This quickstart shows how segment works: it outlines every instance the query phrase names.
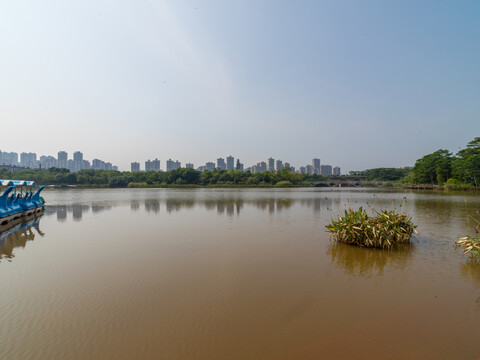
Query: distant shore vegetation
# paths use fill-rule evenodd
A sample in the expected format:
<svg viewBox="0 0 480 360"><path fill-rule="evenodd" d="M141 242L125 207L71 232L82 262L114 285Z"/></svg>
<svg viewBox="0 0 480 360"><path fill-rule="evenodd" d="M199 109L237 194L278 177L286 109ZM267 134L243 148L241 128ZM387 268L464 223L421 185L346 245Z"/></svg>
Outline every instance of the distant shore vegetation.
<svg viewBox="0 0 480 360"><path fill-rule="evenodd" d="M10 172L5 169L0 169L0 179L13 179L33 180L39 184L64 186L73 185L89 187L135 188L154 187L285 187L311 186L317 182L328 181L328 177L295 173L286 167L280 171L272 172L268 171L256 173L244 171L229 170L199 171L189 168L182 168L165 172L126 172L99 170L83 170L73 173L63 168L37 169L18 170L14 172ZM476 138L467 144L466 148L459 151L454 155L447 150L440 149L417 160L413 167L395 168L378 168L361 171L351 171L350 176L365 177L366 184L379 183L384 187L399 187L413 185L426 185L449 189L474 189L480 187L480 136Z"/></svg>
<svg viewBox="0 0 480 360"><path fill-rule="evenodd" d="M354 171L350 172L351 175L364 176L367 181L379 181L386 182L386 185L395 186L416 185L421 184L425 185L438 186L448 189L467 189L480 187L480 137L476 137L467 144L466 148L460 150L454 155L446 149L440 149L417 160L413 167L395 168L382 168L370 169L362 171Z"/></svg>
<svg viewBox="0 0 480 360"><path fill-rule="evenodd" d="M67 169L51 168L46 170L36 169L16 171L12 173L5 170L0 170L0 178L7 179L27 179L42 184L65 186L72 185L95 187L125 188L168 187L214 187L232 187L236 186L255 187L278 187L311 186L310 182L320 181L322 177L315 175L308 175L291 172L289 168L285 168L277 172L269 172L251 173L246 171L224 170L205 171L201 172L190 168L181 168L165 172L161 171L139 172L125 172L98 170L83 170L73 173Z"/></svg>

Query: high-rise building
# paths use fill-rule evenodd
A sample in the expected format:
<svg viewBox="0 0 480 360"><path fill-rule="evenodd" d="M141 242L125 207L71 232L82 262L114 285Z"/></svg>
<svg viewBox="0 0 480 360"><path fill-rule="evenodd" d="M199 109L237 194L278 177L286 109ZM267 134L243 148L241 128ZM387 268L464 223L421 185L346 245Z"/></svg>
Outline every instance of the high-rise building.
<svg viewBox="0 0 480 360"><path fill-rule="evenodd" d="M52 156L42 156L44 155L40 156L40 167L43 169L49 169L53 167L57 167L57 159L56 159Z"/></svg>
<svg viewBox="0 0 480 360"><path fill-rule="evenodd" d="M341 174L341 172L340 167L337 166L333 168L333 175L338 176L342 175Z"/></svg>
<svg viewBox="0 0 480 360"><path fill-rule="evenodd" d="M166 162L166 171L169 171L173 170L174 166L174 164L173 166L174 161L170 159L169 158Z"/></svg>
<svg viewBox="0 0 480 360"><path fill-rule="evenodd" d="M194 164L192 163L188 163L184 166L187 168L195 169L194 168Z"/></svg>
<svg viewBox="0 0 480 360"><path fill-rule="evenodd" d="M218 158L217 161L217 168L221 170L225 170L226 168L226 164L224 159L222 158Z"/></svg>
<svg viewBox="0 0 480 360"><path fill-rule="evenodd" d="M71 171L69 172L74 172L74 161L71 159L70 158L67 162L67 169Z"/></svg>
<svg viewBox="0 0 480 360"><path fill-rule="evenodd" d="M181 163L177 160L178 161L174 161L170 159L166 161L166 171L176 170L177 169L181 167Z"/></svg>
<svg viewBox="0 0 480 360"><path fill-rule="evenodd" d="M73 157L73 161L83 161L83 153L79 151L75 151L77 152L74 152Z"/></svg>
<svg viewBox="0 0 480 360"><path fill-rule="evenodd" d="M48 169L53 167L57 167L57 159L56 159L52 156L41 156L39 160L40 166L43 169Z"/></svg>
<svg viewBox="0 0 480 360"><path fill-rule="evenodd" d="M305 166L301 166L299 169L300 174L306 174L307 172L306 168Z"/></svg>
<svg viewBox="0 0 480 360"><path fill-rule="evenodd" d="M160 171L160 160L157 159L157 158L154 160L147 160L145 163L145 171Z"/></svg>
<svg viewBox="0 0 480 360"><path fill-rule="evenodd" d="M234 157L230 156L229 156L225 159L227 160L226 169L229 170L234 170Z"/></svg>
<svg viewBox="0 0 480 360"><path fill-rule="evenodd" d="M282 169L283 167L283 162L281 160L277 160L276 163L276 170L278 171Z"/></svg>
<svg viewBox="0 0 480 360"><path fill-rule="evenodd" d="M113 170L113 166L112 163L108 162L106 162L105 165L105 170Z"/></svg>
<svg viewBox="0 0 480 360"><path fill-rule="evenodd" d="M140 164L137 162L132 162L131 165L131 172L139 172L140 170Z"/></svg>
<svg viewBox="0 0 480 360"><path fill-rule="evenodd" d="M240 164L240 160L238 159L237 158L236 167L235 165L235 170L240 171L244 171L244 166L241 162Z"/></svg>
<svg viewBox="0 0 480 360"><path fill-rule="evenodd" d="M332 166L330 165L321 165L321 176L325 176L332 175Z"/></svg>
<svg viewBox="0 0 480 360"><path fill-rule="evenodd" d="M20 165L24 167L33 168L37 168L37 166L38 168L36 156L37 157L36 153L28 153L22 152L20 155Z"/></svg>
<svg viewBox="0 0 480 360"><path fill-rule="evenodd" d="M321 171L321 166L320 159L316 158L315 157L312 161L312 164L315 176L316 175L320 175Z"/></svg>
<svg viewBox="0 0 480 360"><path fill-rule="evenodd" d="M268 171L274 172L275 170L275 161L271 156L268 160Z"/></svg>
<svg viewBox="0 0 480 360"><path fill-rule="evenodd" d="M18 153L14 152L0 152L0 164L9 165L18 165Z"/></svg>
<svg viewBox="0 0 480 360"><path fill-rule="evenodd" d="M254 172L254 173L267 171L267 166L266 162L262 162L264 161L258 163L252 167L252 172Z"/></svg>
<svg viewBox="0 0 480 360"><path fill-rule="evenodd" d="M73 171L76 172L81 170L83 165L83 153L79 151L75 151L73 155Z"/></svg>
<svg viewBox="0 0 480 360"><path fill-rule="evenodd" d="M215 169L215 163L211 162L207 162L205 165L205 170L214 171Z"/></svg>
<svg viewBox="0 0 480 360"><path fill-rule="evenodd" d="M82 169L89 169L91 168L90 161L86 160L83 160L82 163Z"/></svg>
<svg viewBox="0 0 480 360"><path fill-rule="evenodd" d="M306 165L305 168L306 168L306 172L308 175L312 175L314 174L313 167L312 165Z"/></svg>
<svg viewBox="0 0 480 360"><path fill-rule="evenodd" d="M58 154L57 166L60 168L67 168L68 155L67 152L63 151L59 151Z"/></svg>
<svg viewBox="0 0 480 360"><path fill-rule="evenodd" d="M97 170L105 170L105 162L101 160L97 159L93 159L92 162L92 169Z"/></svg>

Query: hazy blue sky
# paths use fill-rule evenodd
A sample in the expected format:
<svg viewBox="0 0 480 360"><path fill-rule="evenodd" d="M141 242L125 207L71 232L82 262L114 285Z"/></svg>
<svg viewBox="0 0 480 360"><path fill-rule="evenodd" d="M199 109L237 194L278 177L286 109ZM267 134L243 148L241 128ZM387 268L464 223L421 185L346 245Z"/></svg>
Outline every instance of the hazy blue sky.
<svg viewBox="0 0 480 360"><path fill-rule="evenodd" d="M413 165L417 158L443 147L455 152L480 133L480 1L385 1L336 0L328 1L178 1L85 1L37 1L5 0L0 3L0 150L56 155L57 150L82 151L87 159L95 157L117 164L126 171L132 162L158 157L164 170L167 158L200 165L231 154L248 166L271 156L301 166L318 156L324 164L339 165L343 171L369 168Z"/></svg>

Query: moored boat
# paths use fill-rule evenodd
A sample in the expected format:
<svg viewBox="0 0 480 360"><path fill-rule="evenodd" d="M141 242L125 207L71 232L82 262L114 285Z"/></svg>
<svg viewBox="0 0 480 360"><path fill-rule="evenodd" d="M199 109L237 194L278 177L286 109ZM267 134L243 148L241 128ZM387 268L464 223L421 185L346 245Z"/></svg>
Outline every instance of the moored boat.
<svg viewBox="0 0 480 360"><path fill-rule="evenodd" d="M10 221L35 214L41 212L44 208L45 200L39 195L46 186L42 186L34 193L35 182L31 181L17 180L0 180L0 188L6 188L0 198L0 225L7 225Z"/></svg>

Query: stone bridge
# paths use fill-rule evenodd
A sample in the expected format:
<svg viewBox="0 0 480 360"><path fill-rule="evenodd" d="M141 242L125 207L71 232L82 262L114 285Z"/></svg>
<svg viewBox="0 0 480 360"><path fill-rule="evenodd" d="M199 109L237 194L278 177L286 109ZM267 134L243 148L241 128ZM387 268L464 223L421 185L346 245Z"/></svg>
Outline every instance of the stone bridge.
<svg viewBox="0 0 480 360"><path fill-rule="evenodd" d="M365 177L359 176L332 176L325 179L326 180L314 181L310 181L310 185L311 184L316 187L356 187L369 186L376 187L381 186L385 183L381 181L366 181Z"/></svg>

